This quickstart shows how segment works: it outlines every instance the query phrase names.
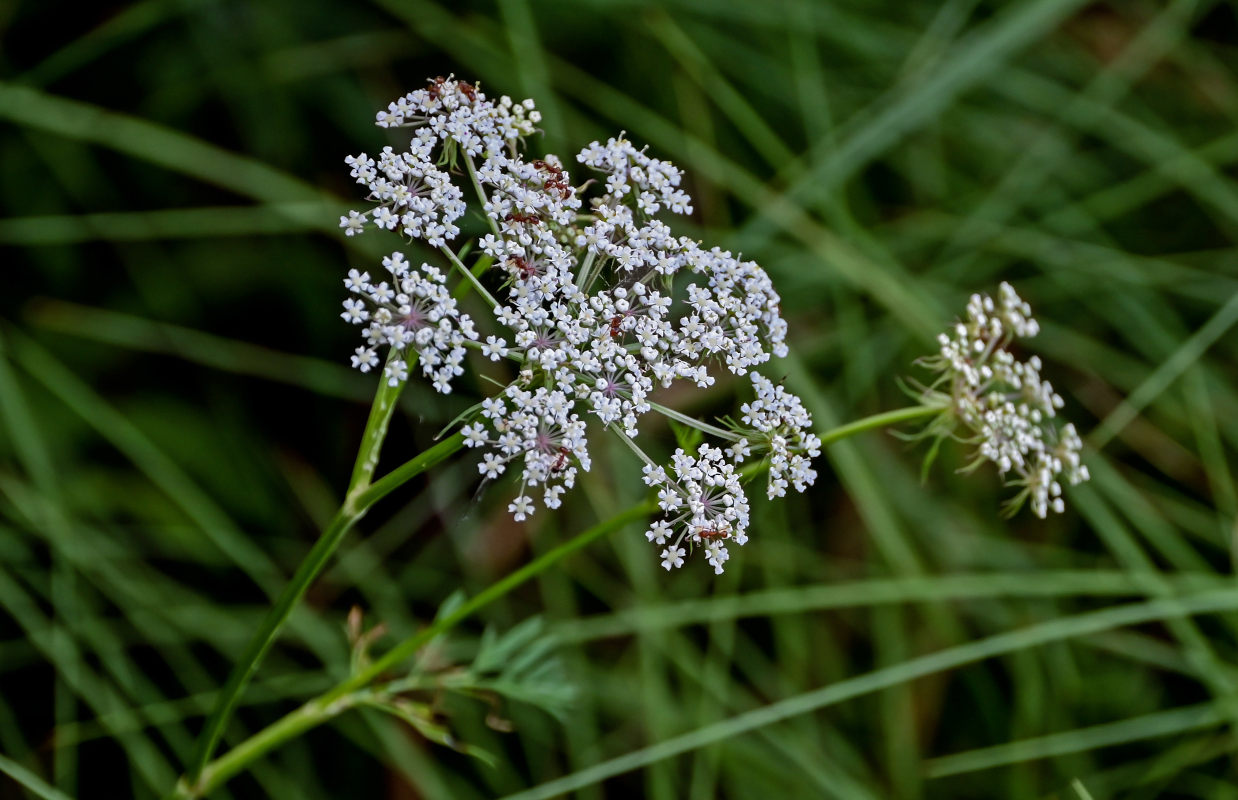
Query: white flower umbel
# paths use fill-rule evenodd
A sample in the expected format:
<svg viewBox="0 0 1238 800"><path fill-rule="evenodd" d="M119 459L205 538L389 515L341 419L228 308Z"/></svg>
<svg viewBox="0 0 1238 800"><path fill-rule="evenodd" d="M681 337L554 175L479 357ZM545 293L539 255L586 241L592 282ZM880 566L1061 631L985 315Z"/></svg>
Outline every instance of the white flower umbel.
<svg viewBox="0 0 1238 800"><path fill-rule="evenodd" d="M821 447L799 399L753 374L757 394L736 434L654 404L651 395L680 381L708 388L723 370L741 376L788 351L779 295L759 264L678 235L655 214L691 214L692 201L674 164L651 157L622 136L586 147L575 160L601 177L576 183L561 159L552 155L526 160L523 145L540 118L531 101L491 100L470 83L440 78L390 104L376 119L380 127L411 129L407 149L387 147L376 160L363 154L346 159L354 178L367 189L377 207L340 218L348 236L375 226L397 231L437 248L492 307L495 321L480 337L447 294L440 272L424 265L413 280L420 293L398 281L374 285L366 274L350 273L344 319L366 326L367 343L352 359L362 372L379 367L379 346L398 348L385 366L389 381L400 381L409 369L399 348L416 347L424 371L443 392L460 369L464 347L473 347L483 359L513 362L518 377L465 420L465 445L484 450L478 471L489 480L517 470L522 488L508 509L520 521L533 514L539 504L556 509L581 470L589 470L588 419L623 437L648 462L635 443L642 417L653 409L726 440L727 451L706 445L694 456L676 454L672 481L661 488L683 502L674 518L681 529L661 555L664 567L680 566L687 551L702 548L718 571L727 558L726 544L746 540L747 506L733 463L753 454L770 457L770 497L813 483L811 461ZM470 188L489 231L478 238L476 251L493 262L490 272L475 278L452 247L468 205L457 183ZM434 303L443 303L438 317L429 316Z"/></svg>
<svg viewBox="0 0 1238 800"><path fill-rule="evenodd" d="M510 384L501 397L490 398L483 402L479 419L462 428L466 446L477 448L492 446L498 453L485 453L478 470L488 478L494 478L506 471L509 464L518 462L521 472L521 490L516 507L510 509L520 521L536 509L527 493L528 487L543 487L543 503L550 508L558 508L562 492L573 487L579 468L588 471L591 463L585 434L586 424L572 409L575 402L562 392L541 387L532 392Z"/></svg>
<svg viewBox="0 0 1238 800"><path fill-rule="evenodd" d="M382 261L391 281L372 282L369 274L351 270L344 282L349 291L357 296L344 301L342 319L365 327L362 334L366 344L355 351L351 363L362 372L368 372L382 361L377 352L380 347L390 347L394 354L387 362L385 374L391 386L395 386L408 378L407 353L411 350L417 354L422 373L439 393L451 393L451 379L461 374L466 342L477 339L472 320L465 314L461 314L445 286L445 275L434 266L423 264L419 270L411 270L402 253L396 252Z"/></svg>
<svg viewBox="0 0 1238 800"><path fill-rule="evenodd" d="M672 469L669 474L664 468L647 464L644 471L644 483L658 489L659 506L667 517L653 523L646 533L646 538L655 545L664 546L662 566L666 569L682 566L684 551L680 546L686 542L703 549L708 562L720 575L729 556L727 543L742 545L748 541L749 505L734 465L728 462L722 449L702 443L695 457L679 448L672 457Z"/></svg>
<svg viewBox="0 0 1238 800"><path fill-rule="evenodd" d="M787 486L792 485L800 493L815 482L817 474L810 461L820 455L821 441L811 428L811 417L799 397L757 373L750 376L757 399L741 406L743 425L749 429L739 429L743 437L731 447L732 457L738 464L752 452L768 452L770 460L767 494L769 498L785 496Z"/></svg>
<svg viewBox="0 0 1238 800"><path fill-rule="evenodd" d="M1026 500L1042 519L1051 511L1063 512L1062 481L1074 485L1090 479L1087 467L1080 462L1082 442L1072 424L1057 425L1056 415L1064 401L1040 375L1041 361L1034 355L1022 362L1006 349L1014 338L1031 338L1040 330L1028 306L1007 282L1001 284L998 300L977 293L969 299L966 318L938 337L940 354L920 362L941 375L924 392L925 405L945 405L948 409L926 432L952 436L977 445L976 458L966 469L973 469L985 461L993 462L1008 484L1020 490L1007 504L1011 514Z"/></svg>

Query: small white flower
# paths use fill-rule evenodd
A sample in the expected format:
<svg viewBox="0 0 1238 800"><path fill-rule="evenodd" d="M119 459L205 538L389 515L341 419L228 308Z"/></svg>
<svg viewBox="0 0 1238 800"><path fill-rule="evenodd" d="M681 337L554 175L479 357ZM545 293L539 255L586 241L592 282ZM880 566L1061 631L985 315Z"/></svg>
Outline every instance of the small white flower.
<svg viewBox="0 0 1238 800"><path fill-rule="evenodd" d="M343 306L345 310L341 315L344 320L356 324L366 321L370 315L363 301L351 298L344 301Z"/></svg>
<svg viewBox="0 0 1238 800"><path fill-rule="evenodd" d="M484 445L489 442L484 426L478 423L472 423L462 427L461 432L464 438L464 444L468 447L479 447Z"/></svg>
<svg viewBox="0 0 1238 800"><path fill-rule="evenodd" d="M527 517L533 513L534 509L531 498L525 495L521 495L516 497L512 503L508 505L508 510L513 516L516 521L524 521Z"/></svg>
<svg viewBox="0 0 1238 800"><path fill-rule="evenodd" d="M658 520L651 524L646 534L646 538L651 542L660 545L665 543L672 530L670 524L664 520Z"/></svg>
<svg viewBox="0 0 1238 800"><path fill-rule="evenodd" d="M352 357L352 366L364 373L369 372L379 361L377 354L372 348L358 347Z"/></svg>
<svg viewBox="0 0 1238 800"><path fill-rule="evenodd" d="M669 571L670 569L682 567L684 561L683 557L687 552L682 548L672 546L663 550L661 554L662 560L661 564L663 568Z"/></svg>
<svg viewBox="0 0 1238 800"><path fill-rule="evenodd" d="M354 211L350 211L348 217L340 216L340 227L344 229L346 235L351 237L363 232L365 224L367 218L365 214Z"/></svg>
<svg viewBox="0 0 1238 800"><path fill-rule="evenodd" d="M388 384L393 387L407 380L408 376L408 366L406 362L400 359L395 359L388 362L384 371L388 379Z"/></svg>
<svg viewBox="0 0 1238 800"><path fill-rule="evenodd" d="M478 465L479 472L489 479L497 478L506 468L504 461L492 453L486 453L483 457L483 462Z"/></svg>
<svg viewBox="0 0 1238 800"><path fill-rule="evenodd" d="M493 361L497 361L508 354L508 350L504 339L489 335L481 349L483 355L489 358Z"/></svg>

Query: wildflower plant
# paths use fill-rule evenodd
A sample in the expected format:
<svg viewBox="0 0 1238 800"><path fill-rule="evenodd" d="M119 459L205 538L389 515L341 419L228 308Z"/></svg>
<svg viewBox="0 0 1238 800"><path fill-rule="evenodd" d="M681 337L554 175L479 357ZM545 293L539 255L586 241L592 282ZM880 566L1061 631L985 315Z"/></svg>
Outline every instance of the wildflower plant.
<svg viewBox="0 0 1238 800"><path fill-rule="evenodd" d="M465 445L483 452L477 470L488 479L514 471L520 486L507 509L521 522L543 507L553 510L591 464L589 441L596 430L611 429L645 461L646 481L657 488L665 518L651 525L646 537L662 549L662 566L679 568L690 551L702 549L717 572L723 571L728 545L747 542L748 506L735 465L747 458L770 458L769 496L782 496L789 485L802 492L816 478L810 462L820 449L800 399L751 370L788 352L779 297L765 271L754 262L676 234L658 214L683 215L693 210L680 170L620 137L590 144L574 157L586 177L577 180L559 157L525 158L526 141L540 118L531 101L489 100L476 86L445 78L401 97L377 115L377 125L412 131L407 150L385 148L377 160L364 153L345 159L353 177L368 189L375 207L339 219L349 236L372 227L390 229L437 248L489 303L493 317L478 324L457 310L439 269L426 263L413 270L398 251L383 261L382 281L352 269L342 318L362 327L363 343L351 358L355 367L368 372L385 359L384 376L392 386L406 380L414 360L439 392L451 392L451 380L462 372L464 348L473 348L489 359L513 362L518 378L478 406L462 429ZM723 372L750 377L758 398L744 408L744 424L725 431L666 409L650 399L655 392L681 382L709 388ZM637 442L642 416L656 411L722 439L725 449L703 443L696 453L675 452L670 465L656 467ZM441 165L462 164L490 230L475 245L490 265L476 277L463 263L456 222L468 208ZM493 296L484 284L499 283Z"/></svg>
<svg viewBox="0 0 1238 800"><path fill-rule="evenodd" d="M435 720L420 691L452 682L429 674L420 653L459 621L586 544L639 520L662 568L674 571L696 556L719 574L753 531L746 484L764 470L768 499L806 490L818 478L813 462L829 444L858 433L917 420L931 420L921 435L960 439L977 447L971 469L988 460L1019 489L1011 507L1028 499L1038 516L1063 509L1062 485L1088 479L1074 426L1056 424L1062 400L1040 376L1038 358L1018 361L1008 346L1037 332L1028 306L1004 283L998 300L976 294L964 319L939 338L940 352L920 362L937 376L917 389L919 403L817 433L801 398L755 370L788 355L787 328L772 280L756 262L675 233L666 219L693 212L680 169L619 136L587 145L573 160L525 154L541 116L531 100L489 99L476 85L440 77L392 102L376 119L377 126L401 133L401 145L347 157L344 162L372 205L339 218L348 238L381 228L438 253L430 264L396 249L380 262L348 270L341 319L357 326L362 340L350 357L356 370L381 375L345 499L243 653L203 729L194 760L176 788L177 798L203 797L273 747L353 707L372 706L401 717L431 740L470 751ZM590 528L468 600L446 604L432 624L379 654L371 653L378 634L355 635L353 667L346 679L215 759L214 751L244 689L293 609L348 532L377 501L462 448L474 450L479 479L509 478L515 488L505 506L516 522L558 507L592 464L591 445L599 435L613 435L632 451L655 498ZM507 361L513 378L463 413L436 445L376 479L379 456L401 390L409 380L424 380L443 395L459 387L471 349L475 360ZM658 402L658 393L680 384L706 390L727 375L753 392L735 416L704 422ZM693 430L696 437L659 464L642 445L644 420L652 412ZM461 692L483 689L492 666L481 655L471 668L449 673ZM487 311L475 320L459 303L471 291ZM485 233L465 237L470 209L484 222ZM505 679L503 691L520 693L518 684Z"/></svg>

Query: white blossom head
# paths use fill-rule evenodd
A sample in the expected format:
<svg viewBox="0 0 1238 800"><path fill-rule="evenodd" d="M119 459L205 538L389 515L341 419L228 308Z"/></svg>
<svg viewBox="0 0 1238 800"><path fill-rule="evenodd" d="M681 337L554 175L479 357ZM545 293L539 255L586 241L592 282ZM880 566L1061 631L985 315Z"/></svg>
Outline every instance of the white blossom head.
<svg viewBox="0 0 1238 800"><path fill-rule="evenodd" d="M464 416L464 444L481 451L480 474L491 480L512 471L521 488L507 508L520 521L544 507L557 508L580 472L590 470L589 436L608 429L635 447L643 416L653 411L687 419L654 401L657 393L678 383L709 388L721 374L749 375L756 394L731 432L702 422L698 427L726 441L675 454L661 490L669 518L661 522L679 532L661 537L662 562L669 570L698 548L718 572L728 557L727 545L747 541L748 505L734 465L755 454L769 459L769 497L802 490L816 478L810 462L821 446L799 399L751 370L787 353L787 326L780 313L780 298L764 270L756 262L677 234L659 216L693 212L680 169L639 149L622 136L587 146L575 161L598 176L581 181L556 155L526 158L525 145L540 118L532 101L490 100L476 85L441 77L395 101L376 116L379 127L407 131L407 147L385 147L379 157L351 156L345 161L375 207L340 218L348 236L376 227L394 230L439 250L455 270L464 272L457 223L472 205L490 228L471 251L491 265L486 272L463 278L493 287L491 316L478 332L447 291L444 272L427 264L412 272L397 253L387 260L398 267L391 280L377 283L355 269L349 275L344 318L361 325L366 342L352 359L362 372L378 367L385 346L388 381L406 380L413 352L438 390L448 392L469 348L485 359L511 363L515 379Z"/></svg>
<svg viewBox="0 0 1238 800"><path fill-rule="evenodd" d="M682 566L683 544L704 549L707 562L721 575L728 557L727 543L742 545L748 541L749 505L734 464L728 461L724 450L702 443L695 456L679 448L672 457L672 470L668 473L664 468L647 465L644 475L645 484L658 489L658 503L665 516L652 524L646 533L646 539L659 546L664 546L662 566L668 570Z"/></svg>
<svg viewBox="0 0 1238 800"><path fill-rule="evenodd" d="M351 270L344 282L352 297L344 301L343 319L362 326L363 345L357 348L351 363L362 372L368 372L383 361L377 350L388 347L390 353L383 371L392 387L408 379L408 355L415 352L422 373L439 393L451 393L451 379L463 372L464 344L477 338L472 319L458 311L456 302L446 289L444 273L432 265L422 264L419 270L411 270L402 253L396 252L382 260L389 279L373 282L369 274Z"/></svg>
<svg viewBox="0 0 1238 800"><path fill-rule="evenodd" d="M1057 412L1065 403L1049 382L1040 377L1041 360L1034 355L1021 362L1007 348L1015 338L1033 338L1040 329L1028 306L1008 283L1001 283L998 300L984 294L973 294L968 303L966 318L938 337L939 353L919 363L938 373L938 378L922 392L924 403L944 408L943 414L925 432L935 435L949 435L976 445L975 457L966 469L974 469L986 461L993 463L1007 484L1019 490L1006 506L1012 514L1026 501L1040 518L1065 510L1061 484L1075 485L1089 479L1088 469L1080 460L1082 442L1072 424L1058 424Z"/></svg>

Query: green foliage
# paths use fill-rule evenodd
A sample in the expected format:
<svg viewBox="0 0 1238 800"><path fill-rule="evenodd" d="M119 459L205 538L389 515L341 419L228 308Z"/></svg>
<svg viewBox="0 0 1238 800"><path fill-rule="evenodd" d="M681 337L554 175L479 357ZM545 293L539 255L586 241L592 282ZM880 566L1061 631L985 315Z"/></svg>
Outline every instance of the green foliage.
<svg viewBox="0 0 1238 800"><path fill-rule="evenodd" d="M321 798L407 792L426 797L846 798L1234 797L1238 628L1235 593L1238 312L1238 135L1237 22L1232 4L1187 0L1160 3L649 0L319 3L149 0L87 12L28 2L0 16L0 240L8 283L0 308L0 797L164 797L194 755L194 742L245 644L342 499L377 380L344 368L354 332L337 320L341 274L395 248L395 239L340 237L337 216L356 205L341 158L388 143L369 120L390 99L440 73L480 80L489 93L535 97L545 116L542 149L563 154L621 131L684 168L697 201L696 232L764 264L782 293L794 356L768 374L801 395L822 429L906 404L897 385L971 294L1010 280L1043 323L1034 346L1085 439L1093 482L1070 494L1064 517L1001 519L998 481L962 471L965 448L871 433L829 445L813 492L784 504L753 503L752 537L717 580L706 568L665 575L636 525L592 528L647 498L634 457L621 445L597 451L593 470L561 511L512 525L501 483L479 494L474 457L461 452L386 496L358 524L291 618L223 732L223 752L411 640L416 654L382 673L390 693L268 753L212 796ZM426 449L492 387L482 379L444 399L412 382L399 400L379 475ZM722 385L673 402L707 420L734 406ZM351 646L341 632L354 605L387 631ZM485 595L486 587L548 553L553 563ZM663 448L684 440L675 427L640 433ZM554 548L586 528L595 540L567 556Z"/></svg>

